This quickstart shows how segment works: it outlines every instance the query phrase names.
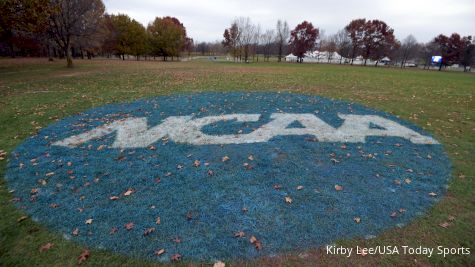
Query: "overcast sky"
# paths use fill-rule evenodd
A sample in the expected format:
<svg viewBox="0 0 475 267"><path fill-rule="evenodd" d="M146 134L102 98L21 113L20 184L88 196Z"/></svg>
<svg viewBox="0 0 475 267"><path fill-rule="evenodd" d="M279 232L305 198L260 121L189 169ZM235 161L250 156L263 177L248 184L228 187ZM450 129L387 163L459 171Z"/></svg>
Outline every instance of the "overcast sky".
<svg viewBox="0 0 475 267"><path fill-rule="evenodd" d="M475 35L475 0L361 0L356 1L334 0L330 1L316 0L295 0L289 1L277 0L138 0L104 0L107 12L115 14L123 12L146 26L150 22L157 16L173 16L178 18L185 26L190 37L196 41L210 41L221 40L224 29L228 27L233 19L240 16L250 17L253 22L260 25L264 29L275 27L276 22L279 18L287 20L291 29L304 20L308 20L321 29L328 35L334 33L348 24L350 20L357 18L380 19L384 21L395 30L396 38L402 39L409 34L413 34L418 41L428 41L440 33L448 35L454 32L458 32L462 35Z"/></svg>

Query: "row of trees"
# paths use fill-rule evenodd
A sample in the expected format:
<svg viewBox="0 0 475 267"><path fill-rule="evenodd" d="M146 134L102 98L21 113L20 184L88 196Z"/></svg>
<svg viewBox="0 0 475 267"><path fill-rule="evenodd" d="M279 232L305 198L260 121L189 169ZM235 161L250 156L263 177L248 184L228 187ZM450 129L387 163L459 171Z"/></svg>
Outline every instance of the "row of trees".
<svg viewBox="0 0 475 267"><path fill-rule="evenodd" d="M182 51L191 50L194 41L187 36L186 29L180 21L173 17L157 18L145 28L142 24L124 14L114 15L106 14L102 0L5 0L0 2L0 54L19 55L42 55L47 54L50 58L55 54L66 58L68 67L73 67L73 56L78 55L91 57L96 54L101 53L108 56L118 55L125 59L125 55L135 55L138 60L140 56L161 56L165 60L169 57L179 57Z"/></svg>
<svg viewBox="0 0 475 267"><path fill-rule="evenodd" d="M298 57L297 62L302 62L306 52L317 50L328 52L328 61L332 60L333 52L340 54L340 64L343 58L350 59L350 65L359 55L363 58L365 66L369 60L376 61L376 67L381 58L388 56L403 67L409 62L423 62L425 66L430 66L432 56L441 55L442 59L439 67L455 64L460 64L467 67L473 64L475 59L475 44L471 36L462 37L457 33L447 36L441 34L426 44L418 43L414 36L410 35L401 42L394 36L394 30L383 21L375 19L374 20L358 19L353 20L345 27L333 35L325 36L323 31L316 27L310 22L304 21L290 31L287 22L279 20L276 24L276 28L263 31L259 25L253 24L249 18L239 18L234 20L229 28L224 30L222 45L235 60L241 60L248 62L250 56L254 57L259 54L264 54L264 60L269 60L270 54L276 54L279 62L284 54L289 52Z"/></svg>

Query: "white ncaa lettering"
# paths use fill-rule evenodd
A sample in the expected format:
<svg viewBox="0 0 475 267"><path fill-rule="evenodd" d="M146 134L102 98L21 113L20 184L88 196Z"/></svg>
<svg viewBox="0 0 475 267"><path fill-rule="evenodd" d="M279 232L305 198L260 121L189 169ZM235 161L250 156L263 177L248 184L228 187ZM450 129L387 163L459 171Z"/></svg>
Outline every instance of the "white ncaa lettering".
<svg viewBox="0 0 475 267"><path fill-rule="evenodd" d="M91 140L101 138L116 131L116 138L111 147L118 148L127 148L146 147L167 136L176 143L184 143L196 145L256 143L269 141L276 136L299 135L311 135L321 142L333 142L364 143L367 136L387 136L400 137L408 140L415 144L439 144L433 138L422 135L394 121L374 115L337 114L345 122L338 128L334 128L313 114L274 113L270 115L271 121L250 133L244 134L209 135L202 132L202 128L207 125L221 121L252 122L257 122L261 114L232 114L194 118L190 116L171 116L162 121L159 125L149 128L147 122L147 118L128 118L103 125L81 134L72 136L56 142L52 145L70 147L76 147ZM304 127L300 128L288 128L293 122L298 122ZM381 128L371 128L371 123Z"/></svg>

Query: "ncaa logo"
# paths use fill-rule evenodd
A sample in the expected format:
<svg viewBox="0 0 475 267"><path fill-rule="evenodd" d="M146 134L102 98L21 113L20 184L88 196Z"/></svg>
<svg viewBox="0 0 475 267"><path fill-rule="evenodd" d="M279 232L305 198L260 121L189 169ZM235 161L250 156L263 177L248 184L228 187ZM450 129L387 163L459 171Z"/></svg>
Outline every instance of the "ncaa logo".
<svg viewBox="0 0 475 267"><path fill-rule="evenodd" d="M360 105L307 95L270 93L206 93L161 97L99 107L60 121L46 128L17 147L8 164L7 176L8 186L15 191L19 206L40 223L63 234L66 238L94 247L130 255L165 260L177 253L190 260L234 259L277 254L322 246L338 239L375 236L384 230L404 225L425 212L445 192L450 173L450 164L441 144L426 132L389 114L372 110ZM159 257L153 253L158 249L165 249Z"/></svg>

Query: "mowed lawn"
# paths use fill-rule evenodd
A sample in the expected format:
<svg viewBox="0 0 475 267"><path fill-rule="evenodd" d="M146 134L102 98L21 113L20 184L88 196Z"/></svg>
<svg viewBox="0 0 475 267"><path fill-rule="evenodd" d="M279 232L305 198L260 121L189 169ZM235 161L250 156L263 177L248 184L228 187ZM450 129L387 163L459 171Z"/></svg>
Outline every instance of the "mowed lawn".
<svg viewBox="0 0 475 267"><path fill-rule="evenodd" d="M471 247L471 255L447 256L434 255L430 258L416 255L354 256L350 258L326 254L323 247L270 258L261 258L250 261L226 262L227 265L266 265L271 266L320 265L404 265L475 266L475 130L475 74L414 70L318 64L259 63L249 64L198 61L184 62L166 62L105 60L75 61L75 68L67 69L63 61L48 62L44 59L0 59L0 150L11 151L26 138L40 129L57 120L97 106L154 96L191 92L216 91L267 91L294 92L319 95L358 103L399 116L431 132L444 146L453 164L452 178L446 196L425 215L415 220L407 226L386 231L374 239L340 240L337 244L353 246L400 245L434 247ZM85 248L43 227L29 218L19 221L25 214L15 208L12 194L8 190L5 180L0 178L0 266L59 266L76 265L79 256ZM126 265L155 266L158 262L149 262L93 249L89 258L83 265ZM7 160L1 160L0 165L0 176L4 177ZM55 243L51 249L41 252L39 247L48 243ZM185 257L183 265L211 265L207 263L187 262ZM445 228L439 225L449 221L449 226Z"/></svg>

